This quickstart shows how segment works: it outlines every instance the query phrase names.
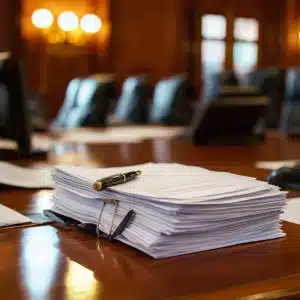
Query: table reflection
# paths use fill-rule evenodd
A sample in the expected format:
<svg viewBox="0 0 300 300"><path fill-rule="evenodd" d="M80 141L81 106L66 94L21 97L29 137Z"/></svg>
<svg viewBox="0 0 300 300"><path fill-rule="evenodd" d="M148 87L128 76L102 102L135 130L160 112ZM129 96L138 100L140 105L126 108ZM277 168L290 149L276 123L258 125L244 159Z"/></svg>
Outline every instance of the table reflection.
<svg viewBox="0 0 300 300"><path fill-rule="evenodd" d="M21 258L20 271L23 284L29 295L29 299L47 299L56 278L60 255L59 256L59 251L55 246L55 244L58 240L54 229L50 227L40 227L38 228L34 228L22 231L21 242Z"/></svg>
<svg viewBox="0 0 300 300"><path fill-rule="evenodd" d="M170 141L162 139L152 140L153 154L154 162L164 163L165 162L171 162L172 157L171 156L171 152Z"/></svg>
<svg viewBox="0 0 300 300"><path fill-rule="evenodd" d="M53 206L52 193L54 192L51 190L42 190L40 191L39 191L34 194L32 203L33 203L35 207L34 207L33 211L37 213L39 213L43 212L43 210L51 209Z"/></svg>
<svg viewBox="0 0 300 300"><path fill-rule="evenodd" d="M70 259L67 259L67 269L65 277L66 299L76 299L76 294L81 300L84 293L84 299L101 299L100 297L102 293L102 283L94 278L94 273L81 265Z"/></svg>

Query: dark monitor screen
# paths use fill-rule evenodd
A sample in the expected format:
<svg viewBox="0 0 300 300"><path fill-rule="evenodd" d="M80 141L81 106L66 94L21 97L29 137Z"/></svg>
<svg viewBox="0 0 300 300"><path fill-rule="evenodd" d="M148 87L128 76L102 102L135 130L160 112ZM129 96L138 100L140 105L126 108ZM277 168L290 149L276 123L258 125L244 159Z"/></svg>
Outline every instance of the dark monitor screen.
<svg viewBox="0 0 300 300"><path fill-rule="evenodd" d="M0 53L0 138L5 138L17 141L19 157L29 157L31 148L30 137L30 126L28 112L28 107L26 102L26 98L23 74L21 68L19 61L11 57L9 53ZM0 149L1 153L4 151Z"/></svg>

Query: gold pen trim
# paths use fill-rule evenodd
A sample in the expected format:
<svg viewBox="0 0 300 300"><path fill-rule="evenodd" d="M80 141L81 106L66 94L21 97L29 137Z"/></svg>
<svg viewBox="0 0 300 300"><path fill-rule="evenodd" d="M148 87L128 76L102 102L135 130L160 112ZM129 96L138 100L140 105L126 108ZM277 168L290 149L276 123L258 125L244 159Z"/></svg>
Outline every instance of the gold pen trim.
<svg viewBox="0 0 300 300"><path fill-rule="evenodd" d="M96 181L93 186L94 190L98 191L98 192L102 190L102 182L100 181Z"/></svg>

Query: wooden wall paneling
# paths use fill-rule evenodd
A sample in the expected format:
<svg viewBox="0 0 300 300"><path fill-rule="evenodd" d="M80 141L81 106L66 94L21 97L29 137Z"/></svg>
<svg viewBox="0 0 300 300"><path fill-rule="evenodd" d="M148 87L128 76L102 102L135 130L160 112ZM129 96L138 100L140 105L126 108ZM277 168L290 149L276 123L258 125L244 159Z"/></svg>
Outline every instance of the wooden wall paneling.
<svg viewBox="0 0 300 300"><path fill-rule="evenodd" d="M194 40L192 44L192 51L194 59L195 70L194 75L195 73L195 78L194 80L195 82L198 95L199 96L201 92L202 82L203 84L202 69L202 18L202 12L197 9L196 9L193 14L194 20L194 24L195 28L194 33L195 33Z"/></svg>
<svg viewBox="0 0 300 300"><path fill-rule="evenodd" d="M200 57L201 53L201 49L199 35L199 27L194 25L198 22L198 16L195 3L195 0L184 1L185 7L184 21L185 29L185 33L184 54L186 61L186 65L185 70L187 73L190 85L190 97L195 100L198 96L199 89L201 84L201 77L197 77L200 75L198 68L200 65L201 61Z"/></svg>
<svg viewBox="0 0 300 300"><path fill-rule="evenodd" d="M9 29L10 28L12 28L12 19L13 21L10 0L3 0L1 1L0 2L0 47L0 52L2 52L10 50L12 41L11 40L11 33Z"/></svg>
<svg viewBox="0 0 300 300"><path fill-rule="evenodd" d="M289 66L299 65L300 61L300 35L299 37L300 29L300 20L299 16L300 12L300 5L299 1L295 0L285 0L283 9L284 13L283 21L284 25L284 35L285 39L283 40L284 48L283 57L282 61L284 66L288 67Z"/></svg>
<svg viewBox="0 0 300 300"><path fill-rule="evenodd" d="M260 23L261 23L260 30L260 56L259 65L260 67L277 66L281 66L282 48L282 0L264 0L262 4ZM269 8L272 7L272 9Z"/></svg>
<svg viewBox="0 0 300 300"><path fill-rule="evenodd" d="M113 45L112 49L114 69L120 84L127 77L134 74L144 73L150 75L153 84L163 77L169 76L176 72L180 72L184 71L184 65L182 55L182 29L178 34L178 29L183 27L183 13L181 0L114 0L112 7L112 21L113 25L112 30Z"/></svg>
<svg viewBox="0 0 300 300"><path fill-rule="evenodd" d="M8 51L12 53L14 57L20 57L22 50L22 45L20 24L21 6L21 0L1 0L0 3L0 52Z"/></svg>
<svg viewBox="0 0 300 300"><path fill-rule="evenodd" d="M178 1L174 11L174 15L175 17L174 21L176 25L175 32L175 36L176 40L175 44L175 48L173 52L173 57L171 63L173 67L171 71L173 74L182 73L186 71L186 62L185 43L186 34L185 29L185 20L186 8L185 1L183 0L176 0Z"/></svg>
<svg viewBox="0 0 300 300"><path fill-rule="evenodd" d="M102 72L111 72L112 67L111 64L110 50L111 46L111 17L110 4L114 0L107 0L103 1L95 0L89 0L90 12L100 16L102 23L102 27L99 33L97 33L97 37L92 40L89 46L88 58L89 64L89 74L97 73Z"/></svg>

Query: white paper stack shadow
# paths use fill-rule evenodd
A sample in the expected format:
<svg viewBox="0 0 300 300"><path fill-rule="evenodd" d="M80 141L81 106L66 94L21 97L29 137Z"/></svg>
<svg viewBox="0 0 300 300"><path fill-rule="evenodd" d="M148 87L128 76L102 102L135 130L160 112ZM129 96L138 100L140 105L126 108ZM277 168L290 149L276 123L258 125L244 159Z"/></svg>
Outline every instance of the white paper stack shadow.
<svg viewBox="0 0 300 300"><path fill-rule="evenodd" d="M117 237L118 240L142 251L155 258L164 258L245 243L279 238L285 236L281 229L280 216L285 205L286 193L281 191L276 187L252 178L228 173L210 171L202 168L177 164L157 164L150 163L142 165L118 168L90 169L72 166L59 166L53 169L52 176L55 188L54 195L54 211L86 223L98 224L98 219L105 199L114 199L119 200L119 204L113 225L113 231L117 227L130 209L135 211L133 218L121 235ZM134 180L99 192L93 191L93 183L97 180L113 174L141 170L143 174ZM110 229L115 209L114 205L109 204L104 207L99 229L107 233Z"/></svg>

